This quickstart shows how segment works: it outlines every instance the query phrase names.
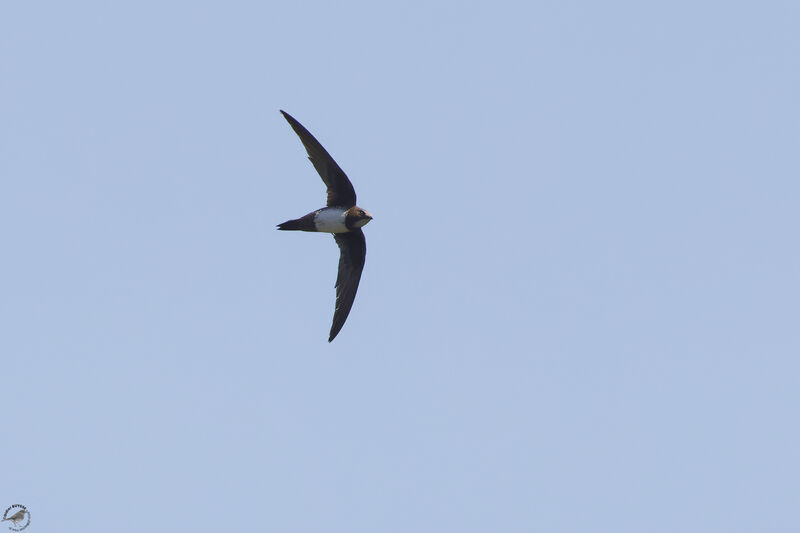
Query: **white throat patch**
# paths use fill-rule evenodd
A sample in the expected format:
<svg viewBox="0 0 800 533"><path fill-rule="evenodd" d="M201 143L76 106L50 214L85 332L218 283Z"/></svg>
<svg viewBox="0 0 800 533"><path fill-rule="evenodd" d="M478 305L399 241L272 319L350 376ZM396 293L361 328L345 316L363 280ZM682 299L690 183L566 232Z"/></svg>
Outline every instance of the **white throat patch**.
<svg viewBox="0 0 800 533"><path fill-rule="evenodd" d="M345 224L345 210L337 207L333 207L329 208L325 208L318 212L314 218L314 224L317 231L332 233L344 233L349 231Z"/></svg>

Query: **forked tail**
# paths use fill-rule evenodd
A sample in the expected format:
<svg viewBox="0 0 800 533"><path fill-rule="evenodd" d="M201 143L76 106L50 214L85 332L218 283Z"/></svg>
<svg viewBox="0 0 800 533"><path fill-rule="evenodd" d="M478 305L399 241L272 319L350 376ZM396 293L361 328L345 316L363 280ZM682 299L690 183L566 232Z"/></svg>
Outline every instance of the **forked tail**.
<svg viewBox="0 0 800 533"><path fill-rule="evenodd" d="M299 219L293 219L295 220L290 220L283 223L277 225L279 230L299 230L303 229Z"/></svg>
<svg viewBox="0 0 800 533"><path fill-rule="evenodd" d="M316 231L313 219L313 212L312 214L306 215L298 219L289 220L277 226L279 230L289 230L312 231Z"/></svg>

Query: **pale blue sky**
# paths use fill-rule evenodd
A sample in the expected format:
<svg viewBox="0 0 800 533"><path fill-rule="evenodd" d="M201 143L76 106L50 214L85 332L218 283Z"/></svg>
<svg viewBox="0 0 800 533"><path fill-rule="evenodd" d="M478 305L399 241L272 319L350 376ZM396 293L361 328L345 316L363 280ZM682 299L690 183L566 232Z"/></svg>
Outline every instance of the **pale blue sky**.
<svg viewBox="0 0 800 533"><path fill-rule="evenodd" d="M375 2L133 2L2 0L0 11L0 340L3 416L0 509L19 502L32 510L30 533L184 531L399 532L790 532L800 524L800 327L800 214L800 4L793 1L424 2L392 5ZM360 205L371 211L366 268L353 312L337 340L328 345L338 250L330 236L277 232L273 225L324 205L324 187L279 108L289 111L318 137L355 183Z"/></svg>

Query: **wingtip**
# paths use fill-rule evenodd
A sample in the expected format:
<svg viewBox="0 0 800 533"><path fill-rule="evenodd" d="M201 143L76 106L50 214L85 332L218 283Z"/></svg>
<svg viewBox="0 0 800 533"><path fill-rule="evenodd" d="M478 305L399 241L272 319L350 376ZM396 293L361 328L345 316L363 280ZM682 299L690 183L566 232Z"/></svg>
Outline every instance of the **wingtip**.
<svg viewBox="0 0 800 533"><path fill-rule="evenodd" d="M299 135L300 134L297 130L298 127L303 128L295 118L291 115L285 111L281 109L280 111L281 113L287 121L298 134Z"/></svg>

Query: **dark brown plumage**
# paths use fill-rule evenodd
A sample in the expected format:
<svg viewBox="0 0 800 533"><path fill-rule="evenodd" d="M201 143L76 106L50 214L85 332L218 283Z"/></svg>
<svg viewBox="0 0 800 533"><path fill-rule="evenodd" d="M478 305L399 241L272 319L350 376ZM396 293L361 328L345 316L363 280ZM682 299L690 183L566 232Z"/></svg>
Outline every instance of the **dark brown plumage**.
<svg viewBox="0 0 800 533"><path fill-rule="evenodd" d="M321 177L327 188L327 206L338 206L348 208L356 205L356 194L350 181L344 172L325 149L307 129L289 114L281 110L281 112L299 137L306 149L308 157Z"/></svg>
<svg viewBox="0 0 800 533"><path fill-rule="evenodd" d="M350 180L333 159L311 133L289 114L281 110L281 112L299 137L307 151L309 159L327 186L327 207L317 210L297 219L292 219L278 225L277 229L332 233L340 251L340 255L336 285L336 305L328 341L331 342L341 330L352 308L365 262L366 250L365 237L361 228L373 218L369 213L356 205L356 194Z"/></svg>
<svg viewBox="0 0 800 533"><path fill-rule="evenodd" d="M333 340L342 328L352 307L359 284L365 262L366 248L365 237L361 228L345 233L334 234L334 238L340 249L340 255L336 285L336 305L332 325L329 336L329 343Z"/></svg>

